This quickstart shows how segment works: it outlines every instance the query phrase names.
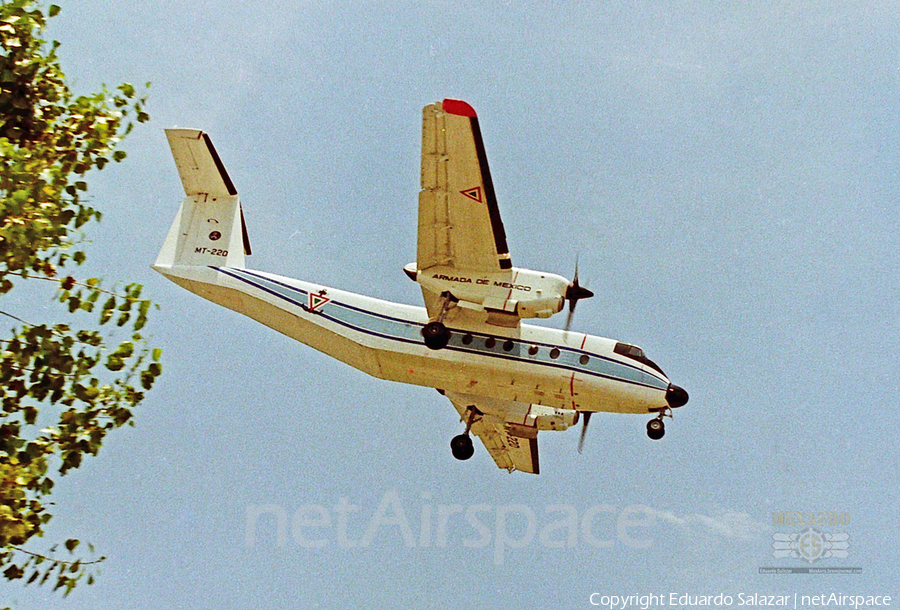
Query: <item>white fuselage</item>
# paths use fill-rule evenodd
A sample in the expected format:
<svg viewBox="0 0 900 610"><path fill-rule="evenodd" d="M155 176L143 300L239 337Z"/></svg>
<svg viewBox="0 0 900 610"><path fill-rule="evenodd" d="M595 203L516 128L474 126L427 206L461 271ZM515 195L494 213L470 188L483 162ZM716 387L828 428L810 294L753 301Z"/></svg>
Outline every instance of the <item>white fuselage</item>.
<svg viewBox="0 0 900 610"><path fill-rule="evenodd" d="M660 371L613 351L617 341L583 334L521 324L515 328L497 327L489 332L454 331L446 348L434 352L424 345L420 330L429 321L425 308L393 303L277 275L239 268L204 266L173 266L156 264L155 269L179 285L211 301L248 316L296 340L378 378L436 388L440 390L580 411L603 411L644 414L665 408L669 380Z"/></svg>

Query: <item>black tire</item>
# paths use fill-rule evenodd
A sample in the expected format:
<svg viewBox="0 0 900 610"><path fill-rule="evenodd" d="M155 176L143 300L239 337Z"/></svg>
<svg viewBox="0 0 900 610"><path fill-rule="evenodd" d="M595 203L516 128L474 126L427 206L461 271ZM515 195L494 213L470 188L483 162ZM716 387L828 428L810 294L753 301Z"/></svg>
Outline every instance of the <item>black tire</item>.
<svg viewBox="0 0 900 610"><path fill-rule="evenodd" d="M452 439L450 444L452 453L455 458L462 461L467 460L474 454L474 447L470 436L466 434L461 434L456 436Z"/></svg>
<svg viewBox="0 0 900 610"><path fill-rule="evenodd" d="M439 350L444 348L448 344L450 337L450 331L441 322L430 322L424 326L421 332L425 343L428 348L434 350Z"/></svg>
<svg viewBox="0 0 900 610"><path fill-rule="evenodd" d="M659 419L653 419L648 422L647 427L647 434L650 439L655 440L659 440L663 437L665 433L665 429L663 421Z"/></svg>

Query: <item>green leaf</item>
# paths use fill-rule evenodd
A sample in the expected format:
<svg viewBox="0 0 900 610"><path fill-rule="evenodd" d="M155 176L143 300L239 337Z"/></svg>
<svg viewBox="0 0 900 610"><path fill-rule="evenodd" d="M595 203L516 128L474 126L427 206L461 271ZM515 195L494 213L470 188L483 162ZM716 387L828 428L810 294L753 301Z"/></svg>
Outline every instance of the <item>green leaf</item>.
<svg viewBox="0 0 900 610"><path fill-rule="evenodd" d="M114 355L110 355L107 359L105 366L111 371L118 371L123 369L125 364L122 358Z"/></svg>
<svg viewBox="0 0 900 610"><path fill-rule="evenodd" d="M101 312L100 321L100 325L104 324L109 321L113 314L115 309L116 301L115 297L110 297L104 304Z"/></svg>
<svg viewBox="0 0 900 610"><path fill-rule="evenodd" d="M155 376L148 371L143 371L140 376L141 385L144 390L150 390L153 385L155 380Z"/></svg>
<svg viewBox="0 0 900 610"><path fill-rule="evenodd" d="M133 354L134 350L134 344L130 342L123 342L119 346L115 352L115 354L123 358L128 358Z"/></svg>
<svg viewBox="0 0 900 610"><path fill-rule="evenodd" d="M100 392L99 388L77 384L72 388L77 398L85 402L90 403L99 396ZM110 369L114 371L119 369Z"/></svg>

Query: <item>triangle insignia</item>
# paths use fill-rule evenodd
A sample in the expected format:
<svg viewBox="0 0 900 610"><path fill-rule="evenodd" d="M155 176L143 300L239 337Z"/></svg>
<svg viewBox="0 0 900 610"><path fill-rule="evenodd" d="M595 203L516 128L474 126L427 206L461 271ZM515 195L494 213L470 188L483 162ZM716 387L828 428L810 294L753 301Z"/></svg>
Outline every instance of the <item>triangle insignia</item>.
<svg viewBox="0 0 900 610"><path fill-rule="evenodd" d="M331 300L319 294L310 293L309 298L309 310L312 312L316 311L319 308Z"/></svg>
<svg viewBox="0 0 900 610"><path fill-rule="evenodd" d="M460 193L468 198L473 200L479 203L483 203L482 188L480 186L460 191Z"/></svg>

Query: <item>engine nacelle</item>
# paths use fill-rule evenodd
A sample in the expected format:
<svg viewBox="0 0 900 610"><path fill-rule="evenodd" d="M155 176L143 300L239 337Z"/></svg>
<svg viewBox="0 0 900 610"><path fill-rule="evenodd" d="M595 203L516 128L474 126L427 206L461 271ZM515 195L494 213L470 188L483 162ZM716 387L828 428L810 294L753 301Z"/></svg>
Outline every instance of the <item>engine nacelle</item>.
<svg viewBox="0 0 900 610"><path fill-rule="evenodd" d="M413 262L404 268L405 273L424 288L437 295L449 292L456 300L471 304L489 312L493 311L516 315L521 318L547 318L563 309L569 281L558 275L516 268L494 272L468 272L449 267L433 267L420 271Z"/></svg>
<svg viewBox="0 0 900 610"><path fill-rule="evenodd" d="M562 310L565 302L565 296L561 294L557 295L552 295L542 298L526 300L519 300L516 304L516 314L522 318L548 318Z"/></svg>
<svg viewBox="0 0 900 610"><path fill-rule="evenodd" d="M577 411L568 409L560 409L538 405L532 405L527 418L528 424L534 426L539 430L550 430L563 431L576 424L578 420L578 415Z"/></svg>

